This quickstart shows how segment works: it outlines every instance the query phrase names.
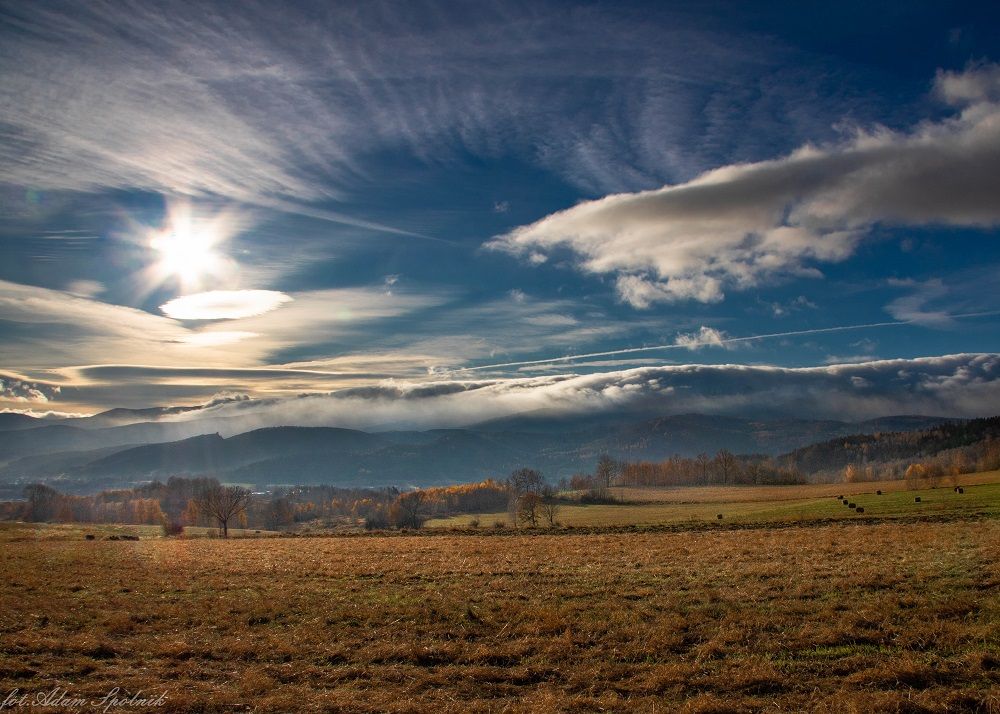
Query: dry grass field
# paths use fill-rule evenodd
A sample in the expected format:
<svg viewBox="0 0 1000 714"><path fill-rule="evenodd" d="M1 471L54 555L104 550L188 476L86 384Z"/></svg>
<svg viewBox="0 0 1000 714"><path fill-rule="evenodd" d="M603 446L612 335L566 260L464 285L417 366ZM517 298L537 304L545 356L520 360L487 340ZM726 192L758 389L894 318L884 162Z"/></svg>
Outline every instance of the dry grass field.
<svg viewBox="0 0 1000 714"><path fill-rule="evenodd" d="M343 712L810 711L847 712L1000 711L1000 520L984 518L928 523L858 523L666 533L399 536L239 539L148 539L120 542L15 537L9 528L0 555L0 691L45 692L59 685L78 697L100 697L113 687L167 695L163 712Z"/></svg>
<svg viewBox="0 0 1000 714"><path fill-rule="evenodd" d="M613 488L615 497L624 501L618 504L567 504L561 507L557 519L560 524L573 527L674 525L715 523L721 513L726 523L755 524L774 522L801 522L820 519L899 518L934 516L1000 516L1000 471L962 475L963 494L956 493L951 486L923 487L910 490L903 481L791 486L701 487L673 488ZM467 514L431 520L428 527L464 527L477 520L481 526L492 526L495 522L510 523L506 512ZM844 495L865 509L863 517L835 499L836 495Z"/></svg>

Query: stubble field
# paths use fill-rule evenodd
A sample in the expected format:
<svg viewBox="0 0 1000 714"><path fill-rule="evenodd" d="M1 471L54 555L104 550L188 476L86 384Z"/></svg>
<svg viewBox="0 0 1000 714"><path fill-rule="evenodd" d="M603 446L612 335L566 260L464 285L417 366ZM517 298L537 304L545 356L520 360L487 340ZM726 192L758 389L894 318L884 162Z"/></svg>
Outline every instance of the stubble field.
<svg viewBox="0 0 1000 714"><path fill-rule="evenodd" d="M0 546L0 691L38 692L60 687L77 697L100 697L113 688L166 695L165 712L244 711L639 711L1000 711L1000 522L988 518L939 523L856 524L661 533L232 539L155 539L121 542L46 539L9 541Z"/></svg>

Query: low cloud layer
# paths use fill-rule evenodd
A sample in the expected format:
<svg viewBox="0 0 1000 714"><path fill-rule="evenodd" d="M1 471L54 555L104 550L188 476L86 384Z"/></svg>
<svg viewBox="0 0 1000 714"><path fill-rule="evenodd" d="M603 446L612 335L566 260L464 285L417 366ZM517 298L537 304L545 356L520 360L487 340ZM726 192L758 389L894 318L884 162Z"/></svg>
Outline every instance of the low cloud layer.
<svg viewBox="0 0 1000 714"><path fill-rule="evenodd" d="M961 73L939 72L935 82L935 94L956 109L955 115L942 121L921 123L907 133L881 128L854 131L851 138L830 146L804 146L783 159L723 166L686 183L643 192L611 195L561 211L493 240L489 247L525 257L531 264L567 248L583 272L614 276L620 299L640 309L657 302L692 300L708 303L722 300L727 290L740 290L792 275L818 275L816 265L848 259L868 231L878 223L909 226L938 225L993 227L1000 224L1000 208L995 189L1000 177L1000 68L993 65L972 67Z"/></svg>
<svg viewBox="0 0 1000 714"><path fill-rule="evenodd" d="M808 368L726 365L688 365L648 367L588 375L556 375L527 378L411 383L384 382L379 385L288 399L277 399L223 404L182 418L234 417L241 429L284 424L340 426L365 429L420 428L462 426L511 415L537 413L585 415L620 413L655 415L694 413L860 420L888 415L913 414L973 417L995 414L1000 400L1000 355L984 354L889 360Z"/></svg>

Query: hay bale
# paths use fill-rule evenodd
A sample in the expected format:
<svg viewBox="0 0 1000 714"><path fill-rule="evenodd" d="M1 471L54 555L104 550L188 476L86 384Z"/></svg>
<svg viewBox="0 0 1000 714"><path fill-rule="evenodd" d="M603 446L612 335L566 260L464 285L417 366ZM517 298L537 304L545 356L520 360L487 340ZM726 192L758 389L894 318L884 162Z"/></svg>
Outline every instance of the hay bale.
<svg viewBox="0 0 1000 714"><path fill-rule="evenodd" d="M919 503L921 502L921 498L920 496L916 496L914 500L915 503Z"/></svg>
<svg viewBox="0 0 1000 714"><path fill-rule="evenodd" d="M96 536L93 534L85 534L85 539L89 541L92 541L96 539Z"/></svg>
<svg viewBox="0 0 1000 714"><path fill-rule="evenodd" d="M855 509L857 513L862 514L865 512L865 508L859 506Z"/></svg>
<svg viewBox="0 0 1000 714"><path fill-rule="evenodd" d="M958 489L958 493L960 494L964 494L964 488L960 487Z"/></svg>
<svg viewBox="0 0 1000 714"><path fill-rule="evenodd" d="M716 515L718 520L722 520L723 519L723 515L724 514L720 513Z"/></svg>
<svg viewBox="0 0 1000 714"><path fill-rule="evenodd" d="M856 504L854 502L850 502L849 504L848 502L848 507L852 509L856 508Z"/></svg>
<svg viewBox="0 0 1000 714"><path fill-rule="evenodd" d="M876 495L882 495L882 491L881 490L877 490L876 493Z"/></svg>

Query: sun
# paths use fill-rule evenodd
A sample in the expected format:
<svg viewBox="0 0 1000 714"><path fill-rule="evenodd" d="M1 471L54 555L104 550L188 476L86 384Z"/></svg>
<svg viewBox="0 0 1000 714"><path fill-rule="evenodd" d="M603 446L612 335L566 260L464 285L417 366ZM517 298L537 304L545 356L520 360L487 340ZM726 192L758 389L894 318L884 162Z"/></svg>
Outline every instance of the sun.
<svg viewBox="0 0 1000 714"><path fill-rule="evenodd" d="M188 203L180 203L172 207L162 228L150 234L148 246L155 252L156 261L153 267L159 282L175 281L182 290L200 289L216 278L220 278L227 268L227 262L220 249L223 242L229 238L230 233L217 217L207 220L195 218Z"/></svg>
<svg viewBox="0 0 1000 714"><path fill-rule="evenodd" d="M152 247L160 253L159 266L165 274L178 277L184 282L195 281L205 274L211 272L216 261L210 237L199 232L183 230L175 230L153 240Z"/></svg>

